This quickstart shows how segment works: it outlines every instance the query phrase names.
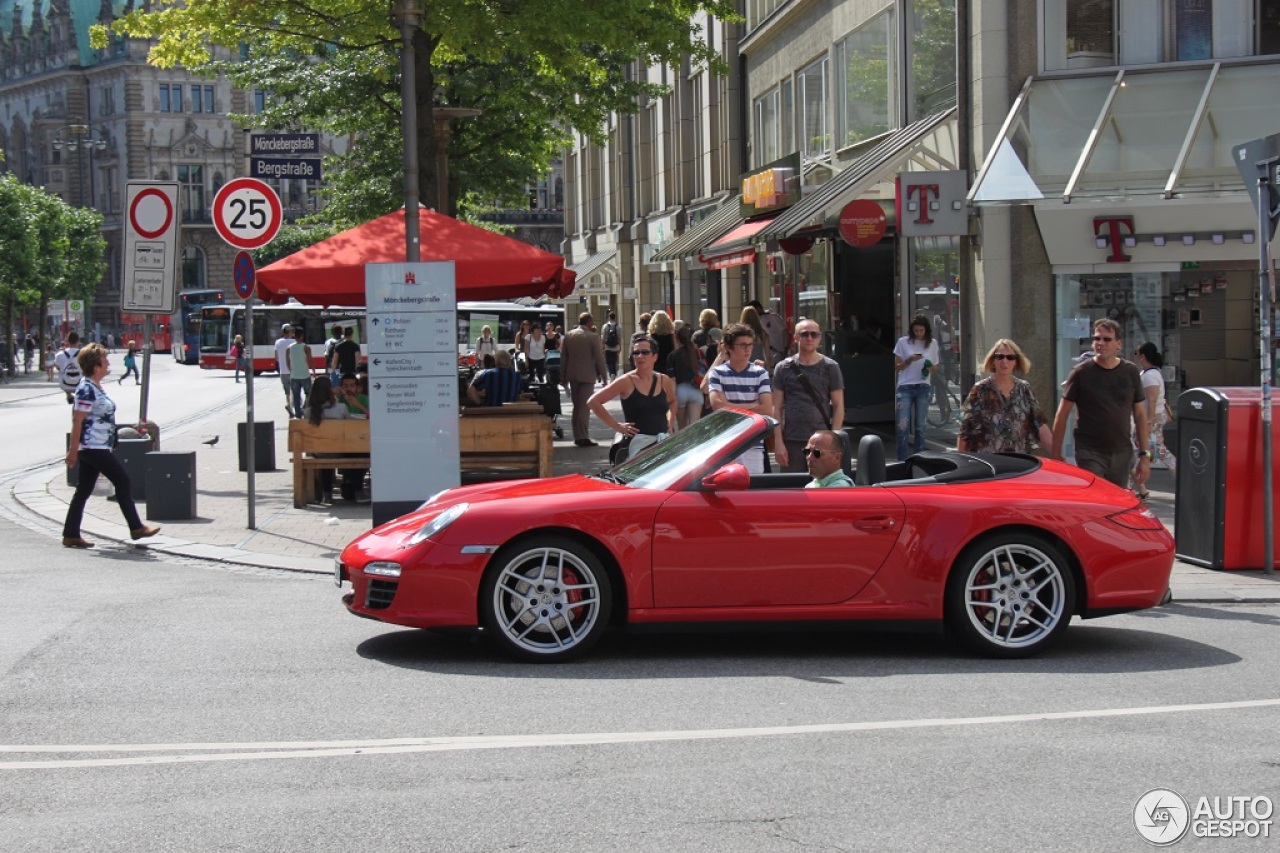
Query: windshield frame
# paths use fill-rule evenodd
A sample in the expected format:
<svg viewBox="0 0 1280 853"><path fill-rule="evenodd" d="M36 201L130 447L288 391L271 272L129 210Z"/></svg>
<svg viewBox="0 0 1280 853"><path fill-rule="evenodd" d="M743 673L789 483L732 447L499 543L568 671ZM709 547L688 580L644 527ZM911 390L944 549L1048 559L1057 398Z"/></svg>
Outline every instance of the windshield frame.
<svg viewBox="0 0 1280 853"><path fill-rule="evenodd" d="M749 439L757 439L774 422L770 419L741 410L727 408L718 410L609 470L618 483L634 488L668 491L686 484L698 472L713 469L737 456L750 444Z"/></svg>

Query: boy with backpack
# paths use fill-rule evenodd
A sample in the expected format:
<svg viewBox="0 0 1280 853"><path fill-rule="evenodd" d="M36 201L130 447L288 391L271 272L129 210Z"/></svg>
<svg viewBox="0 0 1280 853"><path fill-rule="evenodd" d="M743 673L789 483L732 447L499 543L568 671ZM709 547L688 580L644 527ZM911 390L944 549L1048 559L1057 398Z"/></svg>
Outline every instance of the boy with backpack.
<svg viewBox="0 0 1280 853"><path fill-rule="evenodd" d="M620 331L615 312L609 311L607 317L607 321L602 328L602 337L605 354L606 365L610 380L615 379L618 371L619 353L621 348L620 339Z"/></svg>
<svg viewBox="0 0 1280 853"><path fill-rule="evenodd" d="M70 332L67 338L67 346L58 352L55 358L55 367L59 380L60 387L65 392L67 404L73 404L75 392L82 378L82 374L77 358L79 351L79 335L75 332Z"/></svg>

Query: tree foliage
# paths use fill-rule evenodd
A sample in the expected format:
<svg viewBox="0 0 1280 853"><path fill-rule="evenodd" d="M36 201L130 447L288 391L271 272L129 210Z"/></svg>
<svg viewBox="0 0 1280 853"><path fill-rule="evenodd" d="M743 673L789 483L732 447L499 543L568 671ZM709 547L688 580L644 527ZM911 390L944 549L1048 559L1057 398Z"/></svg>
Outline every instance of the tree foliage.
<svg viewBox="0 0 1280 853"><path fill-rule="evenodd" d="M480 116L453 120L449 150L450 203L466 194L499 202L522 200L525 186L545 174L571 126L598 138L610 112L634 110L637 97L659 89L626 73L630 63L708 66L723 70L693 22L700 13L734 18L731 0L610 0L606 3L552 0L418 0L423 16L412 36L416 55L418 189L422 203L436 207L436 108L480 109ZM261 128L323 130L353 141L347 153L326 163L327 218L348 226L395 208L403 202L399 31L385 4L356 0L155 0L114 22L116 33L155 40L149 59L154 64L225 73L241 88L270 90L273 102L265 113L244 119ZM215 61L214 44L237 50L236 61ZM104 46L108 36L100 28L93 33L94 45Z"/></svg>
<svg viewBox="0 0 1280 853"><path fill-rule="evenodd" d="M104 256L107 244L101 233L101 215L93 210L69 206L57 196L20 182L11 175L0 176L0 298L7 302L10 297L20 306L31 306L48 299L85 298L91 295L106 271Z"/></svg>
<svg viewBox="0 0 1280 853"><path fill-rule="evenodd" d="M104 257L106 242L101 233L102 216L96 211L68 206L60 197L20 182L12 175L0 176L0 303L6 315L6 328L11 327L18 308L38 306L41 317L46 315L48 302L53 299L87 298L106 272Z"/></svg>

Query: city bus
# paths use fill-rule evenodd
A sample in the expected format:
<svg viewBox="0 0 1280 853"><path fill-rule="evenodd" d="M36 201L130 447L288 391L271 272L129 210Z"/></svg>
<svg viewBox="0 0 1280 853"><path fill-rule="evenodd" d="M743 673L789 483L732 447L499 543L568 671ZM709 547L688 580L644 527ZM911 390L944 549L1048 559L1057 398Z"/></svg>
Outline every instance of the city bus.
<svg viewBox="0 0 1280 853"><path fill-rule="evenodd" d="M253 336L245 335L244 304L206 306L200 311L199 331L200 351L199 362L201 369L234 370L236 364L230 353L230 347L236 335L243 335L250 350L253 372L275 371L277 367L274 345L284 324L304 328L304 340L312 347L312 367L324 368L325 343L330 337L333 326L355 326L354 340L360 344L362 361L367 355L365 309L361 307L326 307L295 304L279 305L255 305L253 311Z"/></svg>
<svg viewBox="0 0 1280 853"><path fill-rule="evenodd" d="M121 331L119 337L119 346L126 349L131 345L139 352L143 350L145 314L122 313L120 317ZM172 339L170 331L172 317L167 315L151 315L152 324L151 340L154 353L169 353L172 348Z"/></svg>
<svg viewBox="0 0 1280 853"><path fill-rule="evenodd" d="M536 322L545 329L546 322L552 322L558 327L565 327L565 309L558 304L524 305L514 302L492 301L463 301L457 305L458 351L460 357L469 356L474 350L476 340L480 337L482 328L488 324L500 347L514 348L515 335L522 321Z"/></svg>
<svg viewBox="0 0 1280 853"><path fill-rule="evenodd" d="M201 318L201 309L206 306L226 304L224 291L214 289L186 290L179 292L178 309L172 317L171 330L172 353L176 361L181 364L193 365L199 362L200 343L199 328Z"/></svg>

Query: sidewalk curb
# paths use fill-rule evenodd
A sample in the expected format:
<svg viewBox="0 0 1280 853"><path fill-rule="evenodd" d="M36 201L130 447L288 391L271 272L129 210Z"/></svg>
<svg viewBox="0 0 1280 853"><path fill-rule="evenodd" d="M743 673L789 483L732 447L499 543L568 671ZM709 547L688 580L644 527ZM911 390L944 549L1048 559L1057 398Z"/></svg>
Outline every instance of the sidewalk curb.
<svg viewBox="0 0 1280 853"><path fill-rule="evenodd" d="M332 560L328 558L294 557L261 553L160 535L141 545L120 537L121 526L113 525L87 513L84 520L85 533L89 538L126 546L142 547L152 552L237 566L325 576L332 575ZM67 503L51 493L50 484L64 472L61 465L53 463L50 467L39 469L17 480L11 489L15 500L34 523L28 526L56 539L60 537L59 519L65 516ZM1193 591L1199 584L1191 584L1192 591L1179 591L1177 580L1179 565L1196 572L1199 577L1229 581L1231 574L1175 562L1171 585L1174 596L1169 604L1280 604L1280 584L1275 584L1275 590L1246 595L1211 583L1203 585L1203 591Z"/></svg>
<svg viewBox="0 0 1280 853"><path fill-rule="evenodd" d="M304 558L265 554L170 537L163 534L140 543L120 538L119 532L107 532L97 517L86 513L81 527L87 538L141 548L163 554L223 563L252 568L260 568L311 574L332 575L332 561L324 558ZM31 516L46 523L38 527L46 528L51 538L59 539L61 535L56 519L64 518L69 504L50 494L49 484L64 472L60 466L55 465L51 476L48 470L37 471L17 481L11 490L17 504Z"/></svg>

